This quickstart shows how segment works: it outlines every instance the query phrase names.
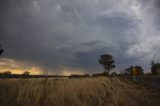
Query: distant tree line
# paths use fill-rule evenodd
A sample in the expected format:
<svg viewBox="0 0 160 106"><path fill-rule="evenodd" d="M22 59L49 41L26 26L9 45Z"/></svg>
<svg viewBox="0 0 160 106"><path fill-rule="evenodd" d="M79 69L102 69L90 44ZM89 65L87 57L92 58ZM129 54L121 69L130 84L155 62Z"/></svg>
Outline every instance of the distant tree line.
<svg viewBox="0 0 160 106"><path fill-rule="evenodd" d="M87 78L91 76L88 74L80 75L72 74L74 75L70 75L69 78Z"/></svg>
<svg viewBox="0 0 160 106"><path fill-rule="evenodd" d="M31 75L30 72L27 71L21 74L13 74L9 71L4 71L6 72L0 73L0 78L5 78L3 79L8 78L46 78L53 77L56 78L54 77L59 78L66 77L68 76L53 75Z"/></svg>
<svg viewBox="0 0 160 106"><path fill-rule="evenodd" d="M0 78L27 78L31 77L30 74L31 73L27 71L22 74L13 74L9 71L4 71L6 72L0 73Z"/></svg>

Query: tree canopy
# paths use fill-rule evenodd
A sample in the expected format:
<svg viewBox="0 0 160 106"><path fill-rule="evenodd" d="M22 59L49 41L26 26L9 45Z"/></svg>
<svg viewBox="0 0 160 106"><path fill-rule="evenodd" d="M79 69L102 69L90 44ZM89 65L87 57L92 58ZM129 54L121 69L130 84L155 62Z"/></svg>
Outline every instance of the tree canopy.
<svg viewBox="0 0 160 106"><path fill-rule="evenodd" d="M130 67L125 69L126 72L130 75L141 75L145 73L143 71L145 70L140 66L130 66Z"/></svg>
<svg viewBox="0 0 160 106"><path fill-rule="evenodd" d="M98 61L103 67L104 68L106 73L109 74L110 70L114 68L115 68L115 61L113 59L112 55L108 54L104 54L102 55L101 55L99 60Z"/></svg>
<svg viewBox="0 0 160 106"><path fill-rule="evenodd" d="M160 63L154 63L153 65L152 63L151 70L152 74L155 75L160 73Z"/></svg>

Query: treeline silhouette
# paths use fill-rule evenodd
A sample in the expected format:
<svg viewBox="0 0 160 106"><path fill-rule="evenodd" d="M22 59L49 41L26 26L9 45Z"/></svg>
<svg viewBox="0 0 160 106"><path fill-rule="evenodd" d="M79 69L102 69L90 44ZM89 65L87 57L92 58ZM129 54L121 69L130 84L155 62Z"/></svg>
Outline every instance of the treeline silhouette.
<svg viewBox="0 0 160 106"><path fill-rule="evenodd" d="M97 77L112 76L117 76L119 75L115 72L114 72L109 75L107 75L109 74L104 72L102 73L96 73L91 75L87 74L79 75L81 74L73 74L69 76L57 75L31 75L29 71L28 73L27 71L22 74L13 74L9 71L4 71L6 72L0 73L0 78L82 78Z"/></svg>
<svg viewBox="0 0 160 106"><path fill-rule="evenodd" d="M69 78L87 78L91 76L88 74L80 75L72 74L74 75L70 75Z"/></svg>
<svg viewBox="0 0 160 106"><path fill-rule="evenodd" d="M63 77L67 77L67 76L53 75L30 75L30 72L25 72L22 74L13 74L9 71L7 71L3 73L0 73L0 78L47 78L52 77L56 78L56 77L60 78Z"/></svg>

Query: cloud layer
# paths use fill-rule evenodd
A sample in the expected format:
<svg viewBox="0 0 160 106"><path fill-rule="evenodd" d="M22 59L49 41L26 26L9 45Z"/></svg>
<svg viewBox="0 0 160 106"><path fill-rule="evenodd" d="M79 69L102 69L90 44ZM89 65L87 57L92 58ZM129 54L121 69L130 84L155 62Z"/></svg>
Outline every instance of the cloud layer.
<svg viewBox="0 0 160 106"><path fill-rule="evenodd" d="M159 20L160 12L160 4L159 0L44 0L1 0L0 3L0 42L5 50L5 52L2 57L21 61L25 61L33 65L38 65L46 70L58 72L61 67L68 67L76 69L80 68L87 71L92 73L102 69L100 65L97 62L100 55L104 53L109 53L113 55L116 61L117 66L117 70L122 69L130 65L141 65L147 70L149 70L149 64L150 60L155 52L160 48L159 44L160 38L160 18Z"/></svg>

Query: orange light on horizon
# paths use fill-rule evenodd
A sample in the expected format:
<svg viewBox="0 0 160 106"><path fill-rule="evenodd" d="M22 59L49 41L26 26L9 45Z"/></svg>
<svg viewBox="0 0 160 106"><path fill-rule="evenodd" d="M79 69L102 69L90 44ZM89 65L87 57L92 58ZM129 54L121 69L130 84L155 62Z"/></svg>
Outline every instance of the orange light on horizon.
<svg viewBox="0 0 160 106"><path fill-rule="evenodd" d="M32 74L39 74L37 75L42 74L43 74L43 72L41 68L37 66L31 66L27 63L26 62L18 61L13 59L5 58L1 58L0 61L0 73L2 73L6 71L9 71L14 74L21 74L27 71L31 73Z"/></svg>
<svg viewBox="0 0 160 106"><path fill-rule="evenodd" d="M67 67L63 67L59 69L61 75L68 76L75 74L81 75L85 74L85 71L84 70L80 68Z"/></svg>
<svg viewBox="0 0 160 106"><path fill-rule="evenodd" d="M71 67L63 66L57 69L51 69L43 70L43 67L41 66L35 65L37 66L35 66L30 63L29 63L22 61L18 61L13 59L7 58L1 58L0 61L0 73L2 73L6 71L10 71L13 74L22 74L27 71L31 73L29 74L36 75L46 74L45 73L48 75L61 75L68 76L73 74L77 74L81 75L86 73L84 69L76 67L75 69L75 67Z"/></svg>
<svg viewBox="0 0 160 106"><path fill-rule="evenodd" d="M7 69L0 70L0 73L2 73L6 71L9 71L13 74L22 74L27 71L34 75L39 75L43 74L43 72L37 68L36 67L32 67L32 68L28 70L22 69L13 69L5 68Z"/></svg>

